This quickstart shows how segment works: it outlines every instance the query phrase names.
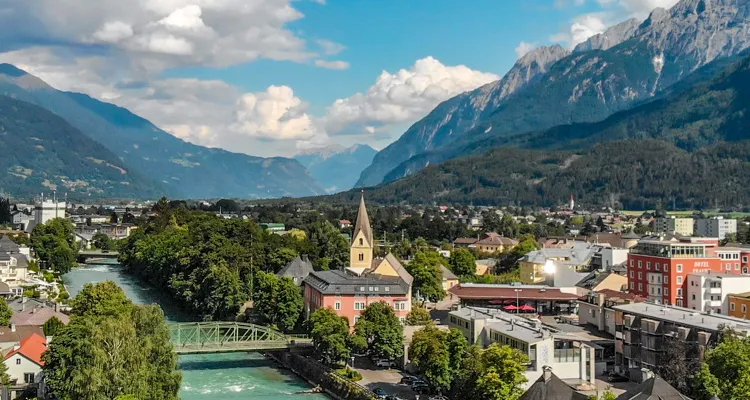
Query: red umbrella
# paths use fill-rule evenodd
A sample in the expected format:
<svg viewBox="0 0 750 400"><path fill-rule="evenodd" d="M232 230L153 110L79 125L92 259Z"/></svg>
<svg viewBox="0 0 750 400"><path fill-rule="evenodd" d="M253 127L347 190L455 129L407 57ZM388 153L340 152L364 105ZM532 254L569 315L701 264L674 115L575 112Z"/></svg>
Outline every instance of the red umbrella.
<svg viewBox="0 0 750 400"><path fill-rule="evenodd" d="M519 310L517 309L519 308L514 305L509 305L504 307L505 310Z"/></svg>
<svg viewBox="0 0 750 400"><path fill-rule="evenodd" d="M524 305L520 307L519 310L524 311L536 311L536 308L532 306L528 305Z"/></svg>

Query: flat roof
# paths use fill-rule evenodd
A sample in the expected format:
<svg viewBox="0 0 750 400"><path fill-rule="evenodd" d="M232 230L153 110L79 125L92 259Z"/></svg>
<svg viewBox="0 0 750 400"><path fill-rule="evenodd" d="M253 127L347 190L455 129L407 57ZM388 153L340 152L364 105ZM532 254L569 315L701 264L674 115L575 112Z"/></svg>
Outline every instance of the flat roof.
<svg viewBox="0 0 750 400"><path fill-rule="evenodd" d="M698 312L695 310L679 307L662 305L643 302L645 303L635 303L613 306L613 309L629 313L636 314L652 319L672 322L677 324L695 326L707 330L718 331L722 325L743 332L750 332L750 321L717 314L710 314Z"/></svg>
<svg viewBox="0 0 750 400"><path fill-rule="evenodd" d="M461 283L448 290L461 299L478 300L508 299L539 300L577 300L579 296L575 294L563 292L560 288L556 288L540 285L503 285L481 284L473 284Z"/></svg>

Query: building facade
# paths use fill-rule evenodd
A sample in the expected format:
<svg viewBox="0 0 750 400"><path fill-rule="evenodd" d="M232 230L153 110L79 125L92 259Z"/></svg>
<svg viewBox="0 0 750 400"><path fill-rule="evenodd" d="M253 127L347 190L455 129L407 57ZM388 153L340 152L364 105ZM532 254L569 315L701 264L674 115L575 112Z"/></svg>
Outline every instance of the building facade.
<svg viewBox="0 0 750 400"><path fill-rule="evenodd" d="M711 218L699 219L696 222L696 232L699 236L725 239L727 235L737 233L737 219L726 219L720 216Z"/></svg>
<svg viewBox="0 0 750 400"><path fill-rule="evenodd" d="M617 305L646 301L640 296L609 289L604 289L599 291L589 293L578 300L578 310L579 324L584 325L591 325L595 327L600 331L608 334L614 336L616 331L615 316L616 313L613 307Z"/></svg>
<svg viewBox="0 0 750 400"><path fill-rule="evenodd" d="M665 233L678 234L684 236L691 236L694 232L694 222L693 218L679 218L672 216L665 217L654 218L654 231L658 233Z"/></svg>
<svg viewBox="0 0 750 400"><path fill-rule="evenodd" d="M694 310L725 315L729 315L730 308L728 296L731 294L745 292L750 286L750 275L720 274L689 274L687 278L688 282L687 291L687 300L686 307Z"/></svg>
<svg viewBox="0 0 750 400"><path fill-rule="evenodd" d="M615 339L615 370L620 373L629 374L634 379L633 374L638 375L643 367L658 372L665 350L678 341L684 343L687 352L686 357L701 359L706 350L717 343L719 332L725 327L731 328L741 334L750 333L750 322L721 315L702 313L690 309L645 303L634 303L614 306L616 330Z"/></svg>
<svg viewBox="0 0 750 400"><path fill-rule="evenodd" d="M561 379L576 379L593 383L598 370L603 370L606 365L597 354L597 346L573 336L568 335L542 325L540 321L534 321L496 309L473 307L466 307L449 313L449 326L462 332L470 344L486 347L494 343L499 343L516 349L529 357L529 364L524 374L528 380L525 385L529 386L542 375L545 366L551 367Z"/></svg>
<svg viewBox="0 0 750 400"><path fill-rule="evenodd" d="M728 313L729 316L744 319L750 319L750 292L744 292L742 293L732 294L728 295L729 310Z"/></svg>
<svg viewBox="0 0 750 400"><path fill-rule="evenodd" d="M695 273L708 273L719 274L723 273L740 274L743 270L739 262L742 256L740 249L718 248L718 240L703 238L674 238L670 240L652 239L643 239L634 247L630 250L627 263L627 270L630 292L646 298L650 301L659 304L686 306L687 275Z"/></svg>

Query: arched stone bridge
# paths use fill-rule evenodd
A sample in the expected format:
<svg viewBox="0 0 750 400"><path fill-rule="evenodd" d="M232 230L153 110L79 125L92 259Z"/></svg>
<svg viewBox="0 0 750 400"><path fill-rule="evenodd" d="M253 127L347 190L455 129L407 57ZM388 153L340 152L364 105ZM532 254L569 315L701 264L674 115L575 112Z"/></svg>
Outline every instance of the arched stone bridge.
<svg viewBox="0 0 750 400"><path fill-rule="evenodd" d="M228 352L243 352L269 350L276 350L312 346L312 341L305 335L287 335L267 327L253 324L234 322L196 322L194 323L177 323L169 324L171 339L177 354L219 353Z"/></svg>

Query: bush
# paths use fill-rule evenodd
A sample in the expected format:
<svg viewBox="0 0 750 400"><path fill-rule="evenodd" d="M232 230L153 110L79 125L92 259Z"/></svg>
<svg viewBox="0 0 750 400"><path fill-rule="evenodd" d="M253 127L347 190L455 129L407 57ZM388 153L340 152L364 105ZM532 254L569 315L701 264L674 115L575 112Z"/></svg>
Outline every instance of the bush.
<svg viewBox="0 0 750 400"><path fill-rule="evenodd" d="M344 368L335 370L336 374L343 377L355 382L363 379L362 375L359 372L348 367Z"/></svg>

